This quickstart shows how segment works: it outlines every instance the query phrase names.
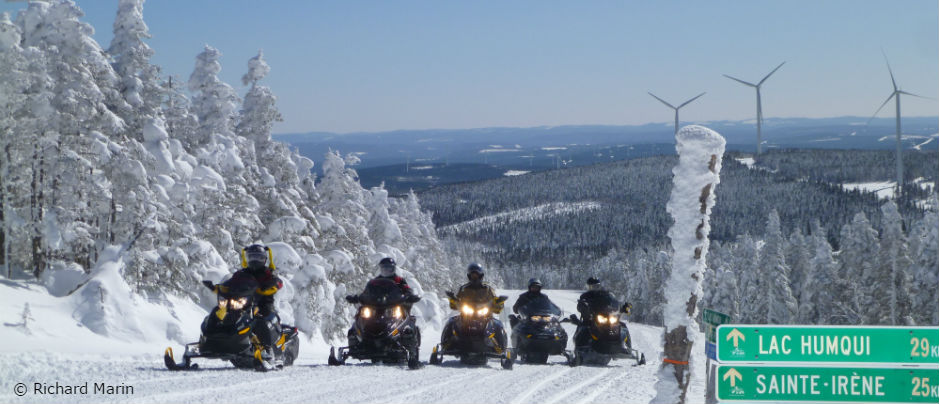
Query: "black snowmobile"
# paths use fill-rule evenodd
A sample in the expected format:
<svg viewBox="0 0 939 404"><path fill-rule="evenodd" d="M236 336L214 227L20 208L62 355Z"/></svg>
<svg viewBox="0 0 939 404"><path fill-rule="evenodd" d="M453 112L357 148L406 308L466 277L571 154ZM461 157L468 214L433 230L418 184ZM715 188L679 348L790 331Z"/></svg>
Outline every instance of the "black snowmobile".
<svg viewBox="0 0 939 404"><path fill-rule="evenodd" d="M573 360L572 354L566 350L568 335L561 325L560 318L562 312L546 295L541 295L519 308L519 316L513 315L509 316L512 327L512 339L515 355L526 363L547 363L548 355L564 355L571 364Z"/></svg>
<svg viewBox="0 0 939 404"><path fill-rule="evenodd" d="M405 296L395 282L386 278L375 278L368 283L363 293L358 296L359 309L355 316L354 323L348 334L349 347L340 347L337 353L335 348L331 348L328 364L336 366L344 364L348 357L363 360L369 360L373 362L398 363L406 362L410 370L422 367L418 357L421 337L415 316L410 315L411 304L417 302L419 298Z"/></svg>
<svg viewBox="0 0 939 404"><path fill-rule="evenodd" d="M587 364L605 366L613 359L621 359L628 358L635 359L638 366L646 363L644 354L633 348L628 328L621 318L622 313L628 311L629 304L622 305L610 294L608 297L599 299L590 303L588 307L588 314L579 319L573 314L566 320L577 325L574 337L575 346L572 366Z"/></svg>
<svg viewBox="0 0 939 404"><path fill-rule="evenodd" d="M256 311L254 297L258 284L252 277L233 277L216 286L210 281L203 281L204 285L217 293L218 304L202 322L200 340L186 345L182 363L175 363L172 347L167 347L163 360L169 370L195 370L199 365L191 363L193 358L211 358L229 361L237 368L247 369L268 370L292 365L298 355L299 347L298 331L296 327L285 325L280 326L280 338L275 344L273 351L274 357L263 349L259 339L252 331L255 320L254 315Z"/></svg>
<svg viewBox="0 0 939 404"><path fill-rule="evenodd" d="M507 296L500 296L493 300L483 301L458 300L452 292L447 292L451 309L458 310L459 314L448 319L441 336L441 343L434 347L429 363L437 365L441 364L444 355L458 356L462 364L469 365L483 365L491 358L499 358L503 369L513 369L514 355L508 347L506 333L501 322L492 315L501 312L503 303L507 300Z"/></svg>

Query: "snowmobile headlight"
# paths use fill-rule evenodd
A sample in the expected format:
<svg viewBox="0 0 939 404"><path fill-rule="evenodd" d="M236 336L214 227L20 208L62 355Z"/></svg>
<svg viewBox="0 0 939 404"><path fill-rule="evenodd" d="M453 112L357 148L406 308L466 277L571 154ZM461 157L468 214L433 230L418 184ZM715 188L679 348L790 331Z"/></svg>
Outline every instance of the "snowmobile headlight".
<svg viewBox="0 0 939 404"><path fill-rule="evenodd" d="M601 315L598 314L596 317L597 321L599 324L603 324L607 323L607 319L605 316Z"/></svg>
<svg viewBox="0 0 939 404"><path fill-rule="evenodd" d="M488 315L489 311L489 308L487 307L483 307L477 311L477 314L480 316L484 316Z"/></svg>
<svg viewBox="0 0 939 404"><path fill-rule="evenodd" d="M461 309L463 314L464 315L468 316L472 316L475 312L473 308L466 304L464 304Z"/></svg>
<svg viewBox="0 0 939 404"><path fill-rule="evenodd" d="M531 321L542 321L542 317L537 315L532 315L534 316L530 316Z"/></svg>
<svg viewBox="0 0 939 404"><path fill-rule="evenodd" d="M610 324L614 324L618 322L618 316L614 314L611 314L608 319L608 320Z"/></svg>
<svg viewBox="0 0 939 404"><path fill-rule="evenodd" d="M241 298L236 298L230 299L228 304L230 309L235 310L239 310L244 308L247 302L247 297L239 297Z"/></svg>
<svg viewBox="0 0 939 404"><path fill-rule="evenodd" d="M363 307L361 311L361 316L364 318L371 318L372 314L372 310L368 307Z"/></svg>
<svg viewBox="0 0 939 404"><path fill-rule="evenodd" d="M403 316L403 312L400 306L395 306L393 313L393 316L398 319L402 318Z"/></svg>

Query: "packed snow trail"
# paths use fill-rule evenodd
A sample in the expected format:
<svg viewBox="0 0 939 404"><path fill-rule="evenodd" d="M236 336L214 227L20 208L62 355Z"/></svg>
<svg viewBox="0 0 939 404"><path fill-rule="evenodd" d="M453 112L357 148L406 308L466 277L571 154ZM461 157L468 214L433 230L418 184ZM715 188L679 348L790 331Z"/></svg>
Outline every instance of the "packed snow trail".
<svg viewBox="0 0 939 404"><path fill-rule="evenodd" d="M283 370L265 373L237 370L225 361L196 359L200 369L193 371L170 372L163 367L161 354L164 347L140 344L140 354L116 353L109 353L108 346L87 344L84 354L76 354L74 349L66 350L18 352L8 346L0 355L0 402L17 403L54 402L198 403L207 402L253 403L265 401L331 403L590 403L624 403L647 402L653 397L662 328L636 324L629 324L634 346L646 353L649 364L637 367L634 360L615 360L607 367L568 367L563 356L551 356L547 365L516 364L513 370L502 370L498 361L493 360L483 367L461 366L455 357L445 357L443 364L412 371L401 365L378 365L350 359L345 366L327 366L328 347L301 339L301 356L294 365ZM38 395L33 392L34 382L52 386L57 382L62 386L88 384L89 394L67 395ZM575 308L579 292L547 290L547 294L569 315ZM439 329L422 329L421 360L426 363L433 345L439 341ZM109 395L93 394L94 383L133 387L133 393ZM507 313L520 291L504 290L499 292L508 296ZM21 397L13 394L16 383L27 383L28 393ZM690 397L703 397L703 380L694 386ZM12 335L9 327L3 327L1 337ZM573 326L565 324L568 334L573 335Z"/></svg>

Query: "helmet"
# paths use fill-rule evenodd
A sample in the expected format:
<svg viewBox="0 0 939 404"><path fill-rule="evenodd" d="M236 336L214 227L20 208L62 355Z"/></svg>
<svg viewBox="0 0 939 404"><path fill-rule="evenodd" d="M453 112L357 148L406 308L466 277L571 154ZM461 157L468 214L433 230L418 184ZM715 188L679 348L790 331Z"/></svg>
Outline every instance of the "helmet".
<svg viewBox="0 0 939 404"><path fill-rule="evenodd" d="M479 280L480 280L484 277L485 273L483 269L479 264L475 263L471 263L467 268L467 275L468 279L472 280L472 279L471 275L475 273L479 275Z"/></svg>
<svg viewBox="0 0 939 404"><path fill-rule="evenodd" d="M385 257L379 262L379 266L381 274L381 276L387 277L394 276L396 269L396 264L393 258L389 257Z"/></svg>
<svg viewBox="0 0 939 404"><path fill-rule="evenodd" d="M587 289L591 291L598 290L602 289L601 288L601 282L598 278L592 277L590 277L587 281Z"/></svg>
<svg viewBox="0 0 939 404"><path fill-rule="evenodd" d="M535 278L530 278L528 282L528 286L529 290L533 287L536 286L540 289L539 290L543 287L542 283L539 279Z"/></svg>
<svg viewBox="0 0 939 404"><path fill-rule="evenodd" d="M242 249L242 266L253 270L266 269L272 262L272 254L269 247L259 244L252 244ZM273 264L269 266L273 268Z"/></svg>

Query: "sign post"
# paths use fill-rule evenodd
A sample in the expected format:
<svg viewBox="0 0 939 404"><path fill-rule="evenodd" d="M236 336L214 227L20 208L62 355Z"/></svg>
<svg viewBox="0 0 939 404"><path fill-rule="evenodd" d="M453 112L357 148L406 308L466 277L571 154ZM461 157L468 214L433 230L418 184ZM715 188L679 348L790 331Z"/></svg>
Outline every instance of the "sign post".
<svg viewBox="0 0 939 404"><path fill-rule="evenodd" d="M710 309L702 309L702 322L705 326L705 333L707 337L707 341L705 341L705 351L707 359L706 368L707 385L706 388L706 404L712 404L717 402L716 389L716 365L712 364L712 360L717 361L717 356L716 339L717 327L723 324L729 323L732 319L729 315Z"/></svg>

